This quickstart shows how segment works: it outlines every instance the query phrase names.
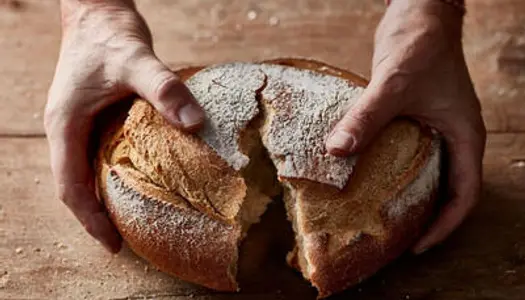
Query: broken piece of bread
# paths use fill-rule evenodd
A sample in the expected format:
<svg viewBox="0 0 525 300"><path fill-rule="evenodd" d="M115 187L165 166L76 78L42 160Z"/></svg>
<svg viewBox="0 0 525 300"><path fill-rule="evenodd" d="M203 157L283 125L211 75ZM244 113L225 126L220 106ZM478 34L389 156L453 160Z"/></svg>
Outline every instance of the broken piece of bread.
<svg viewBox="0 0 525 300"><path fill-rule="evenodd" d="M299 270L317 289L321 298L337 293L367 278L404 252L419 235L433 210L440 174L440 140L428 129L408 119L396 119L387 126L360 155L344 158L326 154L324 143L333 126L360 96L367 82L354 74L314 61L294 59L281 59L259 63L232 63L182 70L178 72L205 111L207 117L203 129L195 134L185 133L173 127L144 100L137 99L123 117L108 125L100 143L97 162L97 173L99 192L116 227L133 250L161 270L185 280L221 291L236 291L239 249L251 226L257 223L271 201L281 195L284 200L291 225L295 233L296 246L287 257L288 263Z"/></svg>

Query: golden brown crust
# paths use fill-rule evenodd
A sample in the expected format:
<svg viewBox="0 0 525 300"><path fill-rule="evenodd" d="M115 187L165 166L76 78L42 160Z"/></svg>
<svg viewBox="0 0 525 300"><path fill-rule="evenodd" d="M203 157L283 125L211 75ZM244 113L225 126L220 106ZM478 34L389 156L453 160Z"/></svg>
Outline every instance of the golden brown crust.
<svg viewBox="0 0 525 300"><path fill-rule="evenodd" d="M163 271L188 281L221 291L236 291L237 285L235 277L242 231L238 216L248 189L257 180L232 168L204 142L194 136L175 130L145 101L137 100L125 118L116 118L103 135L96 166L99 192L115 225L132 250ZM398 201L404 210L399 217L392 216L401 208L387 206L395 199L426 169L431 154L435 149L430 132L407 120L397 120L385 130L384 137L360 157L348 184L342 191L332 186L301 179L280 178L284 183L290 185L295 195L289 195L288 212L293 219L293 201L300 201L300 210L308 219L294 225L301 227L297 238L300 243L306 243L309 247L298 247L288 257L291 265L301 270L305 276L319 290L319 297L325 297L341 291L374 273L405 250L423 226L433 208L433 199L437 186L410 205ZM365 79L347 71L312 60L285 58L262 62L309 70L346 79L354 85L364 87L368 84ZM179 76L185 82L204 67L192 67L177 71ZM371 195L380 201L365 201L365 195ZM250 128L261 126L263 120L258 119ZM312 269L304 270L305 259ZM381 175L384 182L375 177L374 172ZM396 147L389 149L388 141ZM375 172L374 168L380 168L382 172ZM342 213L329 213L336 210Z"/></svg>
<svg viewBox="0 0 525 300"><path fill-rule="evenodd" d="M370 212L364 216L355 211L358 208L340 207L338 203L329 203L339 207L340 211L360 220L354 224L350 224L332 219L333 224L303 224L304 234L301 241L307 246L310 257L309 263L314 270L308 275L309 279L319 292L319 298L323 298L339 292L368 278L402 253L417 239L433 211L435 197L438 190L437 182L431 177L424 179L424 168L436 173L434 162L439 154L439 150L436 143L430 144L423 142L410 168L403 173L395 182L399 188L391 191L375 203L355 202L362 205L362 210ZM408 207L401 217L393 217L389 211L389 205L396 201L400 201L407 189L415 189L409 185L420 184L421 180L433 183L430 193L412 195L418 198L412 206ZM300 201L305 202L314 201L319 202L318 194L314 193L310 183L295 183L303 196ZM290 264L296 268L302 269L298 262L298 249L290 259ZM342 194L348 193L352 188L350 184ZM356 166L356 175L359 176L360 166ZM330 202L331 198L325 197L323 201ZM365 217L369 223L369 227L365 225ZM334 211L333 215L344 216ZM322 215L323 210L317 212ZM303 213L309 213L303 209ZM358 223L362 224L359 229ZM336 225L339 229L335 230Z"/></svg>
<svg viewBox="0 0 525 300"><path fill-rule="evenodd" d="M386 230L387 234L380 239L376 236L364 233L356 236L354 241L331 255L325 255L329 251L330 236L326 234L320 234L311 237L311 243L315 246L310 250L314 253L313 262L318 270L311 276L310 281L318 290L318 298L324 298L340 292L347 288L359 283L371 276L400 255L412 244L420 233L432 211L432 205L436 191L433 194L424 199L423 204L411 208L411 214L400 222L393 224Z"/></svg>
<svg viewBox="0 0 525 300"><path fill-rule="evenodd" d="M434 192L421 202L425 203L412 208L410 216L389 228L387 235L381 239L369 234L359 234L353 242L345 247L341 247L336 253L328 255L330 238L328 234L318 234L310 236L310 242L313 246L311 250L314 254L312 262L318 270L309 279L318 290L318 298L324 298L340 292L367 279L407 250L407 246L415 242L415 238L420 234L433 210L430 204L434 202L437 191Z"/></svg>
<svg viewBox="0 0 525 300"><path fill-rule="evenodd" d="M97 166L99 194L103 200L111 218L121 235L135 253L147 260L160 270L188 281L221 291L234 291L238 289L235 277L235 266L241 231L240 225L228 224L192 207L187 200L154 184L149 177L127 164L131 163L123 146L126 141L123 118L117 118L112 124L108 125L101 142Z"/></svg>
<svg viewBox="0 0 525 300"><path fill-rule="evenodd" d="M98 192L108 210L110 216L120 233L133 251L161 270L182 279L221 291L234 291L238 289L235 277L238 251L241 234L241 225L235 220L247 188L241 175L229 167L203 142L191 135L185 134L172 127L144 100L136 100L130 109L105 126L99 147L97 163ZM177 73L184 81L200 69L196 67L182 70Z"/></svg>
<svg viewBox="0 0 525 300"><path fill-rule="evenodd" d="M229 223L234 223L246 194L247 187L241 174L228 166L215 152L196 136L188 134L174 128L149 104L142 100L138 100L131 109L123 127L124 137L128 147L127 156L134 167L149 178L153 184L168 192L178 195L187 200L188 204L201 212Z"/></svg>
<svg viewBox="0 0 525 300"><path fill-rule="evenodd" d="M439 142L435 140L429 129L407 119L396 119L387 126L363 153L361 153L347 185L342 191L328 185L301 179L279 178L289 186L287 193L287 208L296 232L297 245L288 257L288 263L293 267L302 271L303 275L318 289L320 299L339 292L367 278L399 255L411 245L419 235L433 209L434 198L438 188L439 162L440 151ZM346 79L361 86L366 86L366 81L349 72L309 60L284 60L271 61L279 64L319 71Z"/></svg>
<svg viewBox="0 0 525 300"><path fill-rule="evenodd" d="M126 182L115 170L108 172L107 182L108 188L105 195L106 205L111 218L122 236L136 254L149 261L157 268L162 271L188 281L221 291L237 291L237 285L235 275L235 265L237 261L239 241L242 229L237 225L228 225L196 210L182 208L165 201L174 195L157 196L156 198L149 198L136 192L136 187L128 188L136 185L136 181Z"/></svg>
<svg viewBox="0 0 525 300"><path fill-rule="evenodd" d="M279 58L275 59L263 61L263 63L274 64L293 67L300 69L306 69L320 73L347 79L354 84L359 86L364 87L368 84L368 81L364 78L354 73L349 72L346 70L329 65L325 63L309 59L301 58Z"/></svg>

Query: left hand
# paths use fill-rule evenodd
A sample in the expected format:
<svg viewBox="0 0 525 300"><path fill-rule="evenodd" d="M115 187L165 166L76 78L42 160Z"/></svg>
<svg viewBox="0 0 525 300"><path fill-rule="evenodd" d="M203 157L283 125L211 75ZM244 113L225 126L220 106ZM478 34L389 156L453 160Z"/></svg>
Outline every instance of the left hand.
<svg viewBox="0 0 525 300"><path fill-rule="evenodd" d="M446 142L450 158L449 189L450 200L442 210L438 219L412 249L415 253L420 253L442 241L459 226L476 203L480 195L483 156L486 137L486 131L481 114L481 108L468 72L463 53L461 40L462 14L452 6L436 0L397 0L392 2L377 29L371 81L356 105L351 108L335 127L326 144L328 151L334 155L346 155L361 151L380 130L396 116L408 116L432 127L441 133Z"/></svg>
<svg viewBox="0 0 525 300"><path fill-rule="evenodd" d="M204 113L189 90L173 72L158 59L154 52L151 33L144 19L137 10L133 0L61 0L62 38L59 56L53 80L49 90L44 119L45 128L50 150L50 160L57 196L73 213L89 234L99 241L110 251L115 253L120 251L122 243L120 235L108 216L104 206L96 195L95 174L89 149L92 145L91 137L96 117L106 108L135 94L148 101L173 126L189 131L194 130L203 123Z"/></svg>

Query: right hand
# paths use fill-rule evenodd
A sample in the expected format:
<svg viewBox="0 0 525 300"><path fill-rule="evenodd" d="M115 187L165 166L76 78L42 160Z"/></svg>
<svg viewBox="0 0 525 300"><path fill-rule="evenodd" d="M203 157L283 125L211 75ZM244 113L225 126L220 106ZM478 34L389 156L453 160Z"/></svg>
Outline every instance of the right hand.
<svg viewBox="0 0 525 300"><path fill-rule="evenodd" d="M461 36L463 20L463 14L450 4L431 0L406 0L392 2L376 31L371 82L357 104L352 107L335 127L334 133L327 142L327 148L331 154L344 156L362 151L381 129L398 116L409 117L438 131L446 143L449 159L448 187L447 203L440 210L440 214L428 230L412 248L415 253L421 253L443 241L462 223L479 200L481 191L483 159L486 140L486 131L481 112L481 106L477 96L465 61Z"/></svg>
<svg viewBox="0 0 525 300"><path fill-rule="evenodd" d="M121 239L95 194L94 175L88 156L88 144L95 116L108 106L132 94L136 94L148 101L172 124L181 129L194 130L200 126L205 118L201 108L195 101L191 93L175 74L156 57L152 48L152 38L146 23L137 11L132 0L81 1L75 0L62 0L62 21L63 33L60 53L53 81L49 91L44 120L45 129L50 148L51 167L56 185L58 197L68 206L87 231L113 253L119 252L121 245Z"/></svg>

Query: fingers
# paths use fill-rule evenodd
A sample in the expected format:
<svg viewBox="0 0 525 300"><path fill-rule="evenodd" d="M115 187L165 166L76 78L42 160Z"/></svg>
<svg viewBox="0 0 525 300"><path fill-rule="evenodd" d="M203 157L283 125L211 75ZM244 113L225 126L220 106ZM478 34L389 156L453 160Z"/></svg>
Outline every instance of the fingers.
<svg viewBox="0 0 525 300"><path fill-rule="evenodd" d="M125 81L130 87L147 100L171 123L176 126L190 131L198 128L202 125L205 116L203 111L189 90L170 69L164 65L153 55L152 51L147 50L132 59Z"/></svg>
<svg viewBox="0 0 525 300"><path fill-rule="evenodd" d="M67 205L89 234L99 241L111 252L115 253L119 251L121 246L121 238L101 206L95 195L93 180L93 172L88 161L87 146L90 129L90 123L86 119L78 116L76 118L65 115L59 109L52 112L46 112L46 132L48 136L51 158L51 166L56 184L58 197Z"/></svg>
<svg viewBox="0 0 525 300"><path fill-rule="evenodd" d="M485 130L482 124L478 129L469 129L474 126L467 124L456 125L456 128L444 133L450 158L450 172L449 176L450 200L443 208L438 218L433 224L426 234L416 243L412 250L417 254L421 253L441 242L446 238L460 225L477 202L480 196L483 151L485 144Z"/></svg>
<svg viewBox="0 0 525 300"><path fill-rule="evenodd" d="M91 184L79 183L68 183L58 185L58 192L62 201L66 204L83 226L87 232L97 240L109 251L113 253L119 252L121 245L121 238L108 217L104 209L95 196L94 190Z"/></svg>
<svg viewBox="0 0 525 300"><path fill-rule="evenodd" d="M326 142L326 147L329 153L333 155L342 156L362 151L377 133L399 113L401 109L402 94L400 91L404 90L402 87L404 83L397 80L390 80L377 84L373 81L366 89L355 105L352 106L339 122L335 126Z"/></svg>

